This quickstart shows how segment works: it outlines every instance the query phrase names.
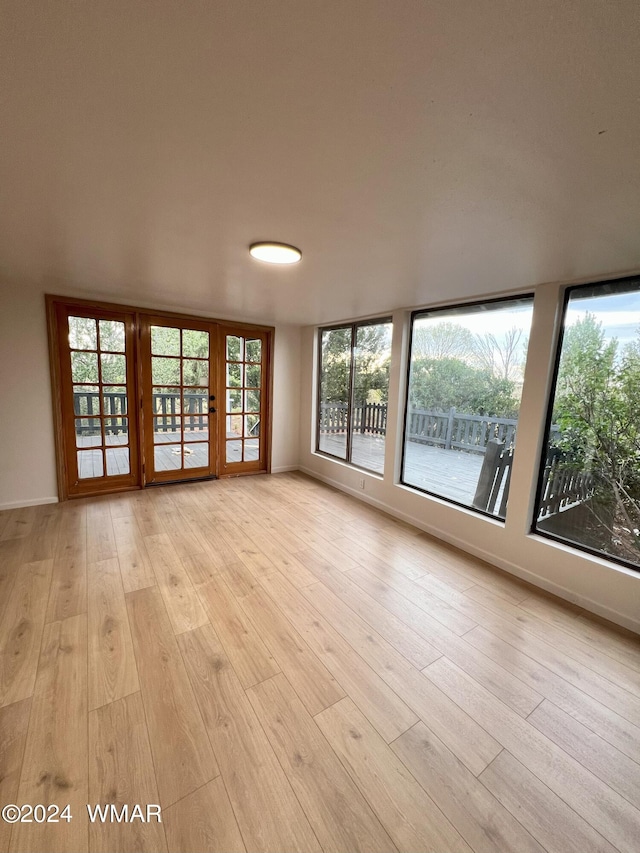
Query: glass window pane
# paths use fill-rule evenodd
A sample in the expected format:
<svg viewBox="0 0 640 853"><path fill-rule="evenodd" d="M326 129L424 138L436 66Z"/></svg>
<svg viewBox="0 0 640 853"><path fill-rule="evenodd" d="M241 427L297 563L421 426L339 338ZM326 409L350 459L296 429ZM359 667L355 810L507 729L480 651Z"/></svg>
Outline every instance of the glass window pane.
<svg viewBox="0 0 640 853"><path fill-rule="evenodd" d="M199 468L208 467L209 463L209 445L206 443L189 443L184 445L183 450L184 468Z"/></svg>
<svg viewBox="0 0 640 853"><path fill-rule="evenodd" d="M106 445L128 445L128 418L116 417L107 417L104 421L105 441Z"/></svg>
<svg viewBox="0 0 640 853"><path fill-rule="evenodd" d="M319 450L343 459L347 459L347 429L349 386L349 378L351 366L351 327L327 330L321 331L320 404L318 431Z"/></svg>
<svg viewBox="0 0 640 853"><path fill-rule="evenodd" d="M182 419L178 416L173 415L164 417L154 417L153 421L154 435L154 443L169 443L181 440L182 426Z"/></svg>
<svg viewBox="0 0 640 853"><path fill-rule="evenodd" d="M227 336L226 340L227 346L227 352L226 359L232 361L243 361L243 339L235 336Z"/></svg>
<svg viewBox="0 0 640 853"><path fill-rule="evenodd" d="M241 415L227 415L226 420L226 430L228 438L235 437L241 437L243 425Z"/></svg>
<svg viewBox="0 0 640 853"><path fill-rule="evenodd" d="M100 414L99 386L85 385L77 385L73 387L74 413L78 415L85 415Z"/></svg>
<svg viewBox="0 0 640 853"><path fill-rule="evenodd" d="M176 328L160 326L151 326L151 351L153 355L170 356L180 356L180 329Z"/></svg>
<svg viewBox="0 0 640 853"><path fill-rule="evenodd" d="M244 412L260 412L260 391L245 391L245 397Z"/></svg>
<svg viewBox="0 0 640 853"><path fill-rule="evenodd" d="M551 425L541 466L540 496L536 513L535 528L556 538L640 567L640 278L621 282L573 288L569 293L556 383L552 398Z"/></svg>
<svg viewBox="0 0 640 853"><path fill-rule="evenodd" d="M183 425L186 437L187 433L197 436L197 440L201 440L200 434L208 433L209 417L208 413L209 403L208 392L191 389L183 393Z"/></svg>
<svg viewBox="0 0 640 853"><path fill-rule="evenodd" d="M259 459L259 439L251 439L244 441L244 461L254 461Z"/></svg>
<svg viewBox="0 0 640 853"><path fill-rule="evenodd" d="M69 316L68 320L69 326L69 345L71 349L86 350L97 350L97 341L96 320L91 318Z"/></svg>
<svg viewBox="0 0 640 853"><path fill-rule="evenodd" d="M183 357L196 358L208 358L209 352L209 333L205 331L201 331L184 329L182 332L182 353Z"/></svg>
<svg viewBox="0 0 640 853"><path fill-rule="evenodd" d="M180 410L181 392L179 388L161 387L153 387L152 392L152 403L154 413L163 415L180 414Z"/></svg>
<svg viewBox="0 0 640 853"><path fill-rule="evenodd" d="M83 352L71 352L72 383L98 383L98 358L97 353Z"/></svg>
<svg viewBox="0 0 640 853"><path fill-rule="evenodd" d="M118 448L106 448L106 458L107 476L126 475L130 473L129 447L120 447Z"/></svg>
<svg viewBox="0 0 640 853"><path fill-rule="evenodd" d="M351 416L352 421L350 462L359 466L378 473L383 473L384 465L385 444L392 327L392 323L378 323L367 325L358 325L356 329Z"/></svg>
<svg viewBox="0 0 640 853"><path fill-rule="evenodd" d="M259 388L261 384L261 366L257 364L247 364L246 366L245 387L254 388Z"/></svg>
<svg viewBox="0 0 640 853"><path fill-rule="evenodd" d="M168 358L152 357L152 383L155 385L180 385L180 364L181 362L179 358Z"/></svg>
<svg viewBox="0 0 640 853"><path fill-rule="evenodd" d="M101 363L102 382L112 384L122 384L126 383L126 360L124 355L120 355L108 353L100 355Z"/></svg>
<svg viewBox="0 0 640 853"><path fill-rule="evenodd" d="M413 323L402 482L463 505L503 518L506 512L510 468L514 446L532 311L532 298L524 298L423 313L415 316Z"/></svg>
<svg viewBox="0 0 640 853"><path fill-rule="evenodd" d="M260 429L260 420L258 415L244 415L244 437L255 437L259 435Z"/></svg>
<svg viewBox="0 0 640 853"><path fill-rule="evenodd" d="M161 444L154 447L154 467L156 472L161 471L180 469L182 466L182 445Z"/></svg>
<svg viewBox="0 0 640 853"><path fill-rule="evenodd" d="M242 392L239 390L227 390L227 412L231 413L232 412L241 411Z"/></svg>
<svg viewBox="0 0 640 853"><path fill-rule="evenodd" d="M243 442L240 440L226 440L226 463L241 462L242 460L242 446Z"/></svg>
<svg viewBox="0 0 640 853"><path fill-rule="evenodd" d="M99 418L76 418L75 421L76 446L79 448L84 447L97 447L102 446L102 437L101 422Z"/></svg>
<svg viewBox="0 0 640 853"><path fill-rule="evenodd" d="M77 457L78 473L79 479L86 479L104 476L103 454L101 450L82 450L77 452Z"/></svg>
<svg viewBox="0 0 640 853"><path fill-rule="evenodd" d="M127 414L127 392L125 386L105 386L103 389L103 413L107 415L123 415Z"/></svg>
<svg viewBox="0 0 640 853"><path fill-rule="evenodd" d="M246 362L254 362L259 363L261 360L261 345L262 343L260 339L246 340L245 357Z"/></svg>
<svg viewBox="0 0 640 853"><path fill-rule="evenodd" d="M125 326L123 322L111 320L99 320L100 346L101 351L125 352ZM109 461L107 458L107 469L109 466Z"/></svg>
<svg viewBox="0 0 640 853"><path fill-rule="evenodd" d="M242 385L243 373L243 366L239 364L235 364L231 363L226 365L226 371L227 375L226 384L230 387L239 387Z"/></svg>
<svg viewBox="0 0 640 853"><path fill-rule="evenodd" d="M195 360L183 359L183 377L182 381L185 386L208 386L209 378L208 366L208 361L204 360Z"/></svg>

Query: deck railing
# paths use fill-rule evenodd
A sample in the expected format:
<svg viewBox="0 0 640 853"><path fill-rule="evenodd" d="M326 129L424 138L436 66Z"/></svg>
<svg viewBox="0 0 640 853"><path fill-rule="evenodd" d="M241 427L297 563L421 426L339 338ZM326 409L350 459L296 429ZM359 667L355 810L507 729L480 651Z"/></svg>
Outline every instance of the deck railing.
<svg viewBox="0 0 640 853"><path fill-rule="evenodd" d="M413 442L439 446L445 449L458 449L483 455L490 440L503 441L508 448L513 444L518 420L457 413L454 407L447 412L431 411L423 409L411 409L408 414L407 439ZM362 434L386 435L387 404L365 404L353 407L353 430ZM321 403L320 416L320 432L324 434L343 433L347 430L348 408L344 403Z"/></svg>
<svg viewBox="0 0 640 853"><path fill-rule="evenodd" d="M153 393L154 432L171 432L180 429L180 417L182 417L182 428L187 431L201 430L208 428L208 396L200 392L184 392L183 403L181 408L181 396L179 392ZM78 435L99 435L101 428L99 416L100 412L99 396L97 392L84 392L74 392L74 414L82 420L76 420L76 431ZM127 392L103 392L103 414L109 419L105 423L105 433L110 436L127 432L127 421L122 419L127 413Z"/></svg>

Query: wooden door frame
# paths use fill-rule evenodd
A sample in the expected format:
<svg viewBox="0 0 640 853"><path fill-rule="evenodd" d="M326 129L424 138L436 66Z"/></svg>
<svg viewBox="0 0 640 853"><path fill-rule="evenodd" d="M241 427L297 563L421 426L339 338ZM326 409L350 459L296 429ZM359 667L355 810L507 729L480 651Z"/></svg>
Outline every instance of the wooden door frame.
<svg viewBox="0 0 640 853"><path fill-rule="evenodd" d="M268 329L250 325L240 326L222 322L219 327L221 358L219 362L219 371L218 386L220 390L220 407L224 406L218 421L219 439L219 477L222 478L260 473L271 473L271 444L273 377L272 363L273 335L268 333ZM227 334L235 334L242 337L251 337L252 333L261 338L264 350L261 364L264 383L260 390L266 392L260 411L260 420L265 422L263 467L256 466L253 462L232 463L235 470L226 472L226 397L226 348L225 341Z"/></svg>
<svg viewBox="0 0 640 853"><path fill-rule="evenodd" d="M207 323L217 325L221 353L222 349L223 330L234 330L241 336L250 336L252 332L258 332L266 335L268 361L265 366L267 398L265 409L265 447L264 466L259 470L221 471L219 461L225 448L219 445L216 475L220 479L248 474L271 473L273 400L273 354L275 342L275 328L271 326L218 319L205 316L118 303L113 303L52 294L45 294L52 398L54 437L59 500L63 501L92 495L91 491L79 496L69 494L68 484L69 472L67 468L64 434L63 401L58 320L58 309L113 312L131 314L135 317L134 354L134 392L136 401L135 412L130 415L135 421L139 447L138 456L139 485L114 489L112 493L142 489L150 485L145 480L144 427L141 416L141 379L140 334L142 314L184 323Z"/></svg>

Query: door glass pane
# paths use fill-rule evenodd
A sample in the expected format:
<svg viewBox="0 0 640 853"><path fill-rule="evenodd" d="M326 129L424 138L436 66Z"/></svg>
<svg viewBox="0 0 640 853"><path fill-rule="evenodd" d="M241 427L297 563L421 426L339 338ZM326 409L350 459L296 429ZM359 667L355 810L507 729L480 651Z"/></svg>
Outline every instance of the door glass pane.
<svg viewBox="0 0 640 853"><path fill-rule="evenodd" d="M171 415L164 417L154 417L154 444L181 441L182 421L180 416Z"/></svg>
<svg viewBox="0 0 640 853"><path fill-rule="evenodd" d="M239 390L233 390L229 389L227 392L227 412L232 413L241 411L242 407L241 408L242 392Z"/></svg>
<svg viewBox="0 0 640 853"><path fill-rule="evenodd" d="M100 356L101 362L102 382L110 384L122 384L126 383L126 360L124 355L120 355L108 353Z"/></svg>
<svg viewBox="0 0 640 853"><path fill-rule="evenodd" d="M203 435L208 435L208 410L209 404L208 393L204 391L191 390L183 392L183 426L186 438L188 434L201 441Z"/></svg>
<svg viewBox="0 0 640 853"><path fill-rule="evenodd" d="M226 358L230 361L243 361L243 339L236 336L227 336L227 353Z"/></svg>
<svg viewBox="0 0 640 853"><path fill-rule="evenodd" d="M244 441L244 461L254 461L259 459L259 439L251 439Z"/></svg>
<svg viewBox="0 0 640 853"><path fill-rule="evenodd" d="M208 443L189 443L184 445L183 453L184 455L184 468L201 468L209 466L209 447Z"/></svg>
<svg viewBox="0 0 640 853"><path fill-rule="evenodd" d="M533 302L532 298L515 299L422 313L414 317L410 361L402 482L451 501L501 518L505 518L513 452L515 442Z"/></svg>
<svg viewBox="0 0 640 853"><path fill-rule="evenodd" d="M351 433L351 451L350 460L353 464L383 474L384 462L388 391L391 348L392 322L356 326L351 407L352 428Z"/></svg>
<svg viewBox="0 0 640 853"><path fill-rule="evenodd" d="M125 326L123 322L111 320L99 320L100 344L100 351L111 351L124 353L125 349ZM107 469L109 464L107 459Z"/></svg>
<svg viewBox="0 0 640 853"><path fill-rule="evenodd" d="M102 445L102 441L101 422L99 418L75 418L76 447L97 447Z"/></svg>
<svg viewBox="0 0 640 853"><path fill-rule="evenodd" d="M73 387L74 413L78 415L91 415L100 413L100 407L99 386L83 385L77 385Z"/></svg>
<svg viewBox="0 0 640 853"><path fill-rule="evenodd" d="M255 436L259 434L259 426L260 422L259 417L260 416L252 414L253 415L245 415L244 420L244 437L251 437Z"/></svg>
<svg viewBox="0 0 640 853"><path fill-rule="evenodd" d="M187 386L208 386L208 361L204 360L195 360L183 359L183 384Z"/></svg>
<svg viewBox="0 0 640 853"><path fill-rule="evenodd" d="M98 383L98 358L97 353L83 352L71 352L71 361L72 383Z"/></svg>
<svg viewBox="0 0 640 853"><path fill-rule="evenodd" d="M129 447L120 447L118 448L106 448L106 458L107 476L124 475L130 474Z"/></svg>
<svg viewBox="0 0 640 853"><path fill-rule="evenodd" d="M242 369L242 365L231 363L227 365L227 377L226 384L230 387L241 387L243 375Z"/></svg>
<svg viewBox="0 0 640 853"><path fill-rule="evenodd" d="M233 436L241 437L243 427L242 420L243 420L241 415L227 415L226 421L227 421L226 425L227 437L235 437Z"/></svg>
<svg viewBox="0 0 640 853"><path fill-rule="evenodd" d="M184 329L182 333L182 356L188 358L208 358L209 354L209 333L205 331L201 331Z"/></svg>
<svg viewBox="0 0 640 853"><path fill-rule="evenodd" d="M154 446L154 465L155 471L162 471L180 469L182 461L182 444L172 445L167 444L163 445Z"/></svg>
<svg viewBox="0 0 640 853"><path fill-rule="evenodd" d="M181 394L179 388L161 387L153 387L152 392L152 404L154 413L166 415L173 414L180 414L180 406Z"/></svg>
<svg viewBox="0 0 640 853"><path fill-rule="evenodd" d="M248 364L246 367L246 375L245 386L251 388L259 388L261 383L261 366L256 364Z"/></svg>
<svg viewBox="0 0 640 853"><path fill-rule="evenodd" d="M180 329L161 326L151 326L151 350L153 355L168 356L180 356Z"/></svg>
<svg viewBox="0 0 640 853"><path fill-rule="evenodd" d="M347 430L349 383L351 364L351 327L321 331L320 398L320 407L318 429L318 445L320 450L342 459L347 459Z"/></svg>
<svg viewBox="0 0 640 853"><path fill-rule="evenodd" d="M108 417L104 419L105 442L108 445L128 445L128 418L114 417Z"/></svg>
<svg viewBox="0 0 640 853"><path fill-rule="evenodd" d="M256 339L254 340L247 340L246 343L245 360L248 362L254 362L259 363L261 360L261 339Z"/></svg>
<svg viewBox="0 0 640 853"><path fill-rule="evenodd" d="M69 316L68 320L69 324L69 345L71 349L86 350L97 350L97 342L96 323L95 319L89 318Z"/></svg>
<svg viewBox="0 0 640 853"><path fill-rule="evenodd" d="M260 391L245 391L245 401L244 412L260 412Z"/></svg>
<svg viewBox="0 0 640 853"><path fill-rule="evenodd" d="M152 383L155 385L180 385L180 358L170 358L152 357Z"/></svg>
<svg viewBox="0 0 640 853"><path fill-rule="evenodd" d="M86 479L104 476L103 455L101 450L83 450L77 452L77 457L78 473L79 479Z"/></svg>
<svg viewBox="0 0 640 853"><path fill-rule="evenodd" d="M226 463L242 462L242 446L243 442L240 440L226 440Z"/></svg>
<svg viewBox="0 0 640 853"><path fill-rule="evenodd" d="M105 386L103 389L103 413L106 415L127 415L127 394L125 386Z"/></svg>

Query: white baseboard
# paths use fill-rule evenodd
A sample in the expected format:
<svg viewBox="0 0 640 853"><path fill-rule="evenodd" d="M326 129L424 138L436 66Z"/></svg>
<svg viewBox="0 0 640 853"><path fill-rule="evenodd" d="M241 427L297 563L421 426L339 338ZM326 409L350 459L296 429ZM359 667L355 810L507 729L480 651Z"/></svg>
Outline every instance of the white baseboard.
<svg viewBox="0 0 640 853"><path fill-rule="evenodd" d="M276 474L300 470L299 465L291 465L287 466L281 466L274 468L272 468L271 473Z"/></svg>
<svg viewBox="0 0 640 853"><path fill-rule="evenodd" d="M461 538L428 524L423 520L402 512L384 502L371 497L359 490L346 485L300 465L300 471L337 489L425 532L542 589L630 630L640 634L640 619L635 619L605 606L590 598L553 582L499 556L471 544Z"/></svg>
<svg viewBox="0 0 640 853"><path fill-rule="evenodd" d="M15 509L48 504L58 503L58 497L46 497L34 499L11 502L0 504L0 511Z"/></svg>

